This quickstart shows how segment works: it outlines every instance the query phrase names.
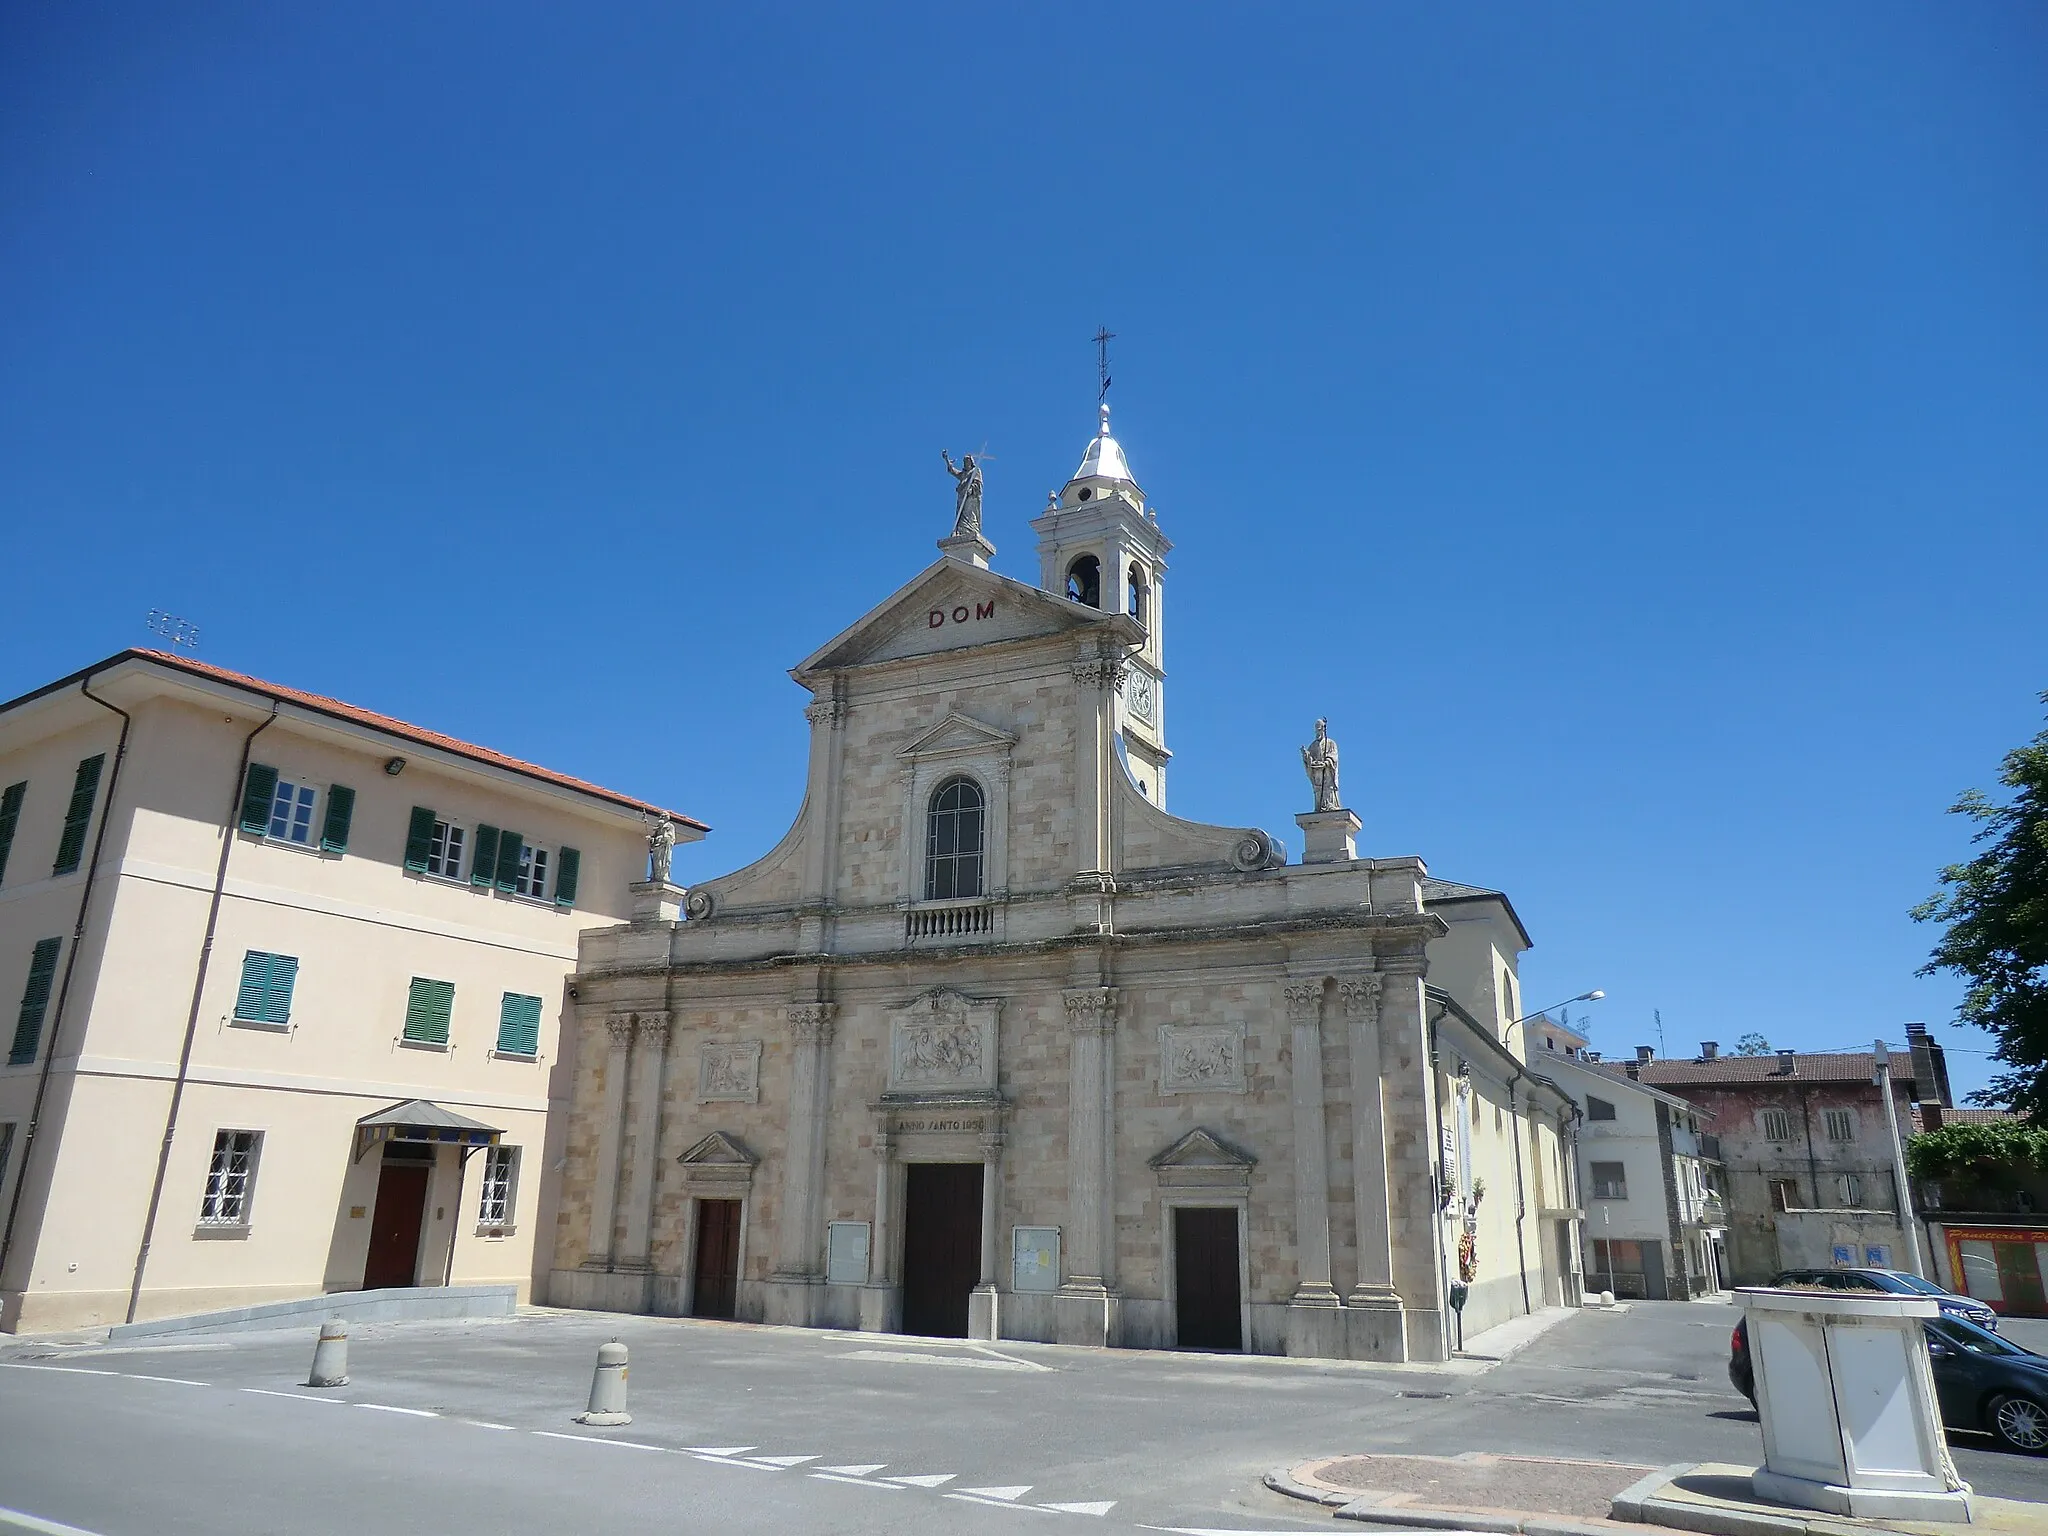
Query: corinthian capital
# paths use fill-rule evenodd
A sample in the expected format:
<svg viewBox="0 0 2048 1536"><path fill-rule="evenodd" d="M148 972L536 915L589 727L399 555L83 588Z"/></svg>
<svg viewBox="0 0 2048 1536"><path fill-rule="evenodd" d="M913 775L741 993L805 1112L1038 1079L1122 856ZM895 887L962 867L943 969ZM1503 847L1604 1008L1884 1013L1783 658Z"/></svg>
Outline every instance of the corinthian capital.
<svg viewBox="0 0 2048 1536"><path fill-rule="evenodd" d="M1291 1021L1299 1023L1320 1021L1323 1000L1324 984L1321 978L1291 982L1285 984L1284 993L1287 1012Z"/></svg>
<svg viewBox="0 0 2048 1536"><path fill-rule="evenodd" d="M836 698L820 698L805 708L804 713L807 720L814 724L827 722L835 728L839 727L848 712L849 707L844 700Z"/></svg>
<svg viewBox="0 0 2048 1536"><path fill-rule="evenodd" d="M1112 658L1102 657L1072 663L1072 673L1077 683L1085 687L1122 689L1128 670L1123 663Z"/></svg>
<svg viewBox="0 0 2048 1536"><path fill-rule="evenodd" d="M1107 1032L1113 1028L1119 992L1114 988L1071 989L1063 993L1069 1032L1080 1034Z"/></svg>
<svg viewBox="0 0 2048 1536"><path fill-rule="evenodd" d="M821 1046L831 1043L835 1030L834 1019L836 1004L824 1002L787 1005L785 1014L793 1039L799 1044Z"/></svg>
<svg viewBox="0 0 2048 1536"><path fill-rule="evenodd" d="M1339 996L1345 1015L1351 1018L1375 1016L1378 1010L1383 982L1378 975L1340 979L1339 984Z"/></svg>
<svg viewBox="0 0 2048 1536"><path fill-rule="evenodd" d="M664 1010L639 1013L637 1017L637 1031L643 1043L665 1049L669 1039L671 1027L669 1013Z"/></svg>
<svg viewBox="0 0 2048 1536"><path fill-rule="evenodd" d="M617 1013L607 1017L606 1026L609 1033L613 1050L623 1052L631 1042L635 1029L634 1016L629 1013Z"/></svg>

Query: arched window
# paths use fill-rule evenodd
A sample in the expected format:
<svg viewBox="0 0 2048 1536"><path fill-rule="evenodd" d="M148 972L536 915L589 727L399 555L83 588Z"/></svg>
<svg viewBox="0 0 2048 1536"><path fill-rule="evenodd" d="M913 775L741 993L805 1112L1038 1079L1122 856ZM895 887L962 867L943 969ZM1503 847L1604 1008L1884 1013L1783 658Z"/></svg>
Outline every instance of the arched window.
<svg viewBox="0 0 2048 1536"><path fill-rule="evenodd" d="M1101 570L1099 560L1093 555L1083 555L1070 565L1067 575L1067 595L1070 599L1099 609L1101 605Z"/></svg>
<svg viewBox="0 0 2048 1536"><path fill-rule="evenodd" d="M1129 568L1127 583L1127 610L1129 615L1143 622L1146 618L1147 600L1147 586L1142 568L1134 561Z"/></svg>
<svg viewBox="0 0 2048 1536"><path fill-rule="evenodd" d="M980 786L967 777L954 777L941 784L931 798L928 819L925 894L929 900L982 896L985 851L985 799Z"/></svg>

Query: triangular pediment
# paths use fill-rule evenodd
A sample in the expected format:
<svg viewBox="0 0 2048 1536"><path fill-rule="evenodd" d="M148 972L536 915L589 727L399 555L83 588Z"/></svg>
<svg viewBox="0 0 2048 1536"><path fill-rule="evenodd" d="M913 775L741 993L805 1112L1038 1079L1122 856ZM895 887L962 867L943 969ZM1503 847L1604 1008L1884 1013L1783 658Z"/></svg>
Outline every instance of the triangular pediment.
<svg viewBox="0 0 2048 1536"><path fill-rule="evenodd" d="M1149 1160L1149 1165L1156 1169L1228 1168L1235 1169L1248 1169L1257 1163L1256 1156L1231 1146L1207 1130L1198 1127Z"/></svg>
<svg viewBox="0 0 2048 1536"><path fill-rule="evenodd" d="M1018 739L1012 734L955 712L898 752L898 756L906 760L991 751L1007 751Z"/></svg>
<svg viewBox="0 0 2048 1536"><path fill-rule="evenodd" d="M722 1132L712 1132L701 1139L678 1157L677 1162L687 1165L754 1167L760 1159L736 1139Z"/></svg>
<svg viewBox="0 0 2048 1536"><path fill-rule="evenodd" d="M1110 628L1127 646L1143 642L1143 626L1123 615L1102 613L964 561L943 557L799 664L792 674L800 679L812 672L922 656L998 642L1057 635L1093 627Z"/></svg>

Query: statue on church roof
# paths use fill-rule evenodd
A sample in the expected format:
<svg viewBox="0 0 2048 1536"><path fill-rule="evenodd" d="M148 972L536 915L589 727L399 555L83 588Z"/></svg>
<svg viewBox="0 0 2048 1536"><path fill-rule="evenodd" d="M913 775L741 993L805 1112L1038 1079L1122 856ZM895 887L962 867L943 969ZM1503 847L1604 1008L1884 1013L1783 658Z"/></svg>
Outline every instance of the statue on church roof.
<svg viewBox="0 0 2048 1536"><path fill-rule="evenodd" d="M664 815L655 824L648 835L649 853L649 877L652 883L663 884L669 882L672 855L676 840L676 829L672 820Z"/></svg>
<svg viewBox="0 0 2048 1536"><path fill-rule="evenodd" d="M1314 791L1314 808L1317 813L1342 809L1338 787L1339 755L1337 745L1328 735L1326 719L1317 719L1314 742L1301 748L1304 767Z"/></svg>
<svg viewBox="0 0 2048 1536"><path fill-rule="evenodd" d="M983 476L975 455L970 453L964 454L960 465L955 465L948 450L941 450L948 471L956 480L956 522L953 536L957 538L979 536L981 527L981 511Z"/></svg>

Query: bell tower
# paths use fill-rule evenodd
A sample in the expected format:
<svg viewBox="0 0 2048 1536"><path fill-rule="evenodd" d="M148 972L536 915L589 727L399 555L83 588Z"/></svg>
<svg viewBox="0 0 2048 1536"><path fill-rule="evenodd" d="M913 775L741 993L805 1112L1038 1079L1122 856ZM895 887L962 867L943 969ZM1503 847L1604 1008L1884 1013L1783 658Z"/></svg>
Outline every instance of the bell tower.
<svg viewBox="0 0 2048 1536"><path fill-rule="evenodd" d="M1118 709L1118 730L1133 779L1156 806L1165 807L1167 751L1164 730L1163 581L1170 544L1132 476L1122 448L1110 431L1110 406L1101 404L1099 433L1092 439L1076 472L1031 525L1038 538L1042 590L1107 612L1124 611L1145 626L1145 643L1131 655Z"/></svg>

